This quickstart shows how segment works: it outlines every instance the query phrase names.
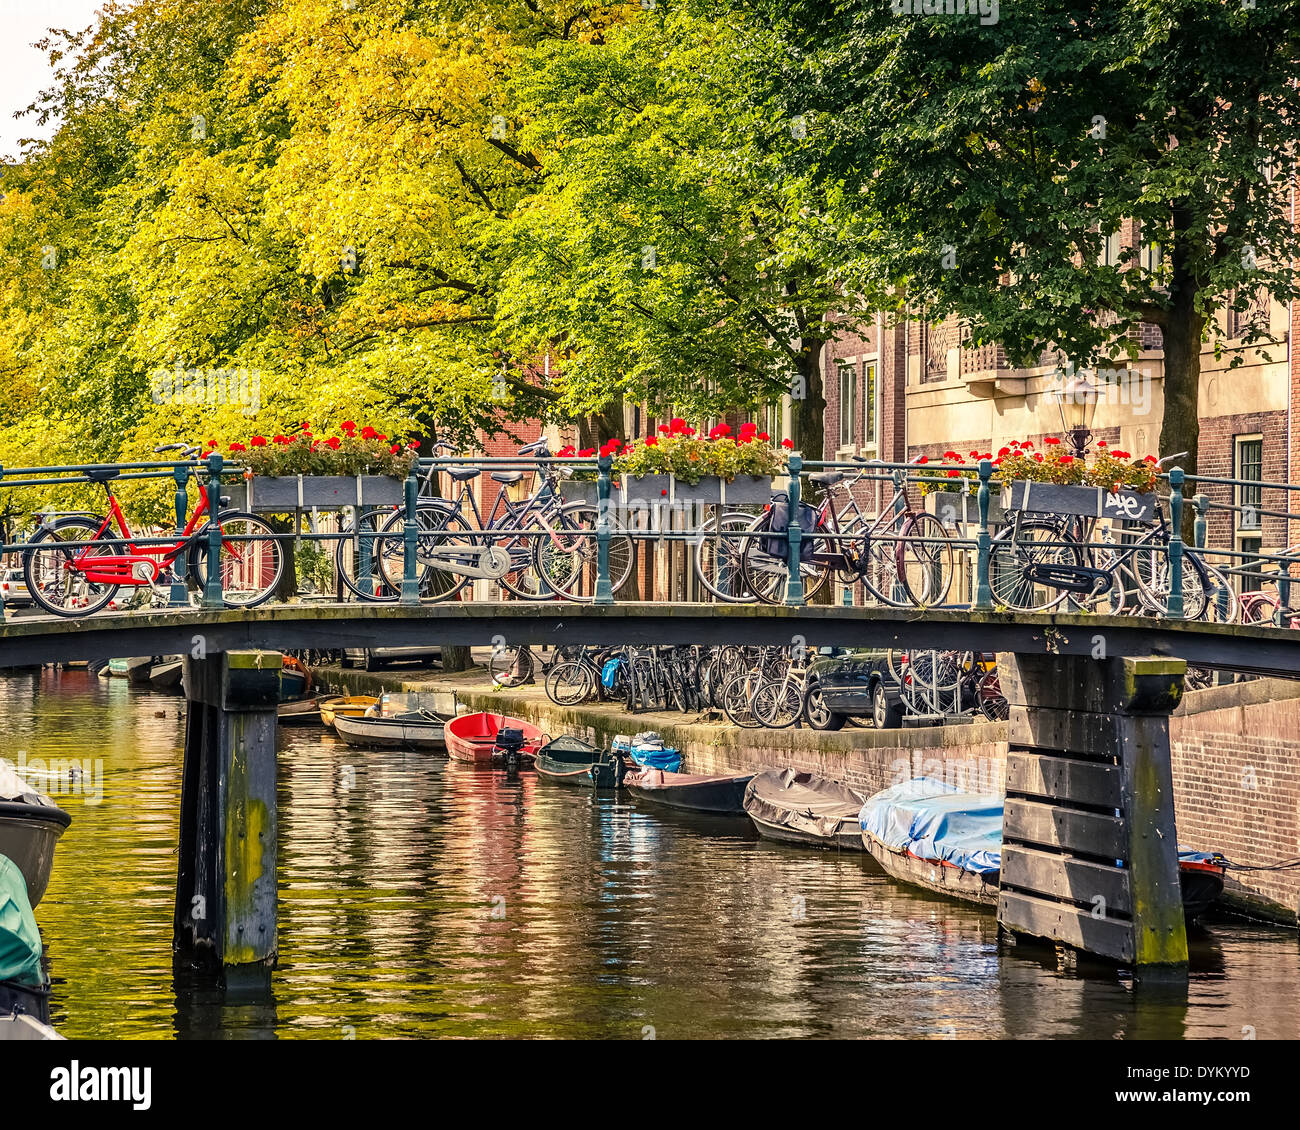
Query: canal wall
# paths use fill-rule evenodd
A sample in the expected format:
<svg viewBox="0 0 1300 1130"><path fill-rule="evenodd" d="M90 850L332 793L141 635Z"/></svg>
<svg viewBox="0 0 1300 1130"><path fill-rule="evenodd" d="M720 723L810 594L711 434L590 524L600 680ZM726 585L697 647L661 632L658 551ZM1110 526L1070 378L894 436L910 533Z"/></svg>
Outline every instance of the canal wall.
<svg viewBox="0 0 1300 1130"><path fill-rule="evenodd" d="M455 675L389 671L370 673L331 667L317 670L318 678L332 687L360 693L453 691L470 710L502 711L527 718L552 735L572 733L598 745L608 745L615 735L653 729L682 751L689 772L748 772L791 767L845 782L869 794L919 774L941 778L966 791L1003 792L1008 736L1005 722L881 731L850 726L840 731L741 729L729 725L685 720L680 713L627 714L608 703L561 707L550 702L539 685L496 692L482 683L482 671ZM1170 721L1176 820L1180 842L1199 849L1219 851L1237 863L1254 866L1300 857L1300 681L1261 679L1188 693ZM1273 871L1233 871L1229 877L1225 897L1240 911L1295 926L1300 918L1300 869Z"/></svg>

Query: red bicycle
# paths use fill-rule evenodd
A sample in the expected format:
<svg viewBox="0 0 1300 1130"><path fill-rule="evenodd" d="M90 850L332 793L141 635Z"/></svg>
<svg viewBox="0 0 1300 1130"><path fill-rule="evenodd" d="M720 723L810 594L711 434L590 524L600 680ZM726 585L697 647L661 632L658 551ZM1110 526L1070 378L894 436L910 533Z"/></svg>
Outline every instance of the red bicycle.
<svg viewBox="0 0 1300 1130"><path fill-rule="evenodd" d="M182 532L174 541L137 545L121 508L108 483L122 473L113 467L88 470L85 476L105 489L108 511L104 516L78 513L58 516L39 527L24 553L24 574L33 601L52 614L70 617L91 615L110 603L122 587L153 586L165 570L177 571L180 558L201 590L207 580L210 513L206 488L199 491L199 499ZM219 558L224 601L230 606L253 607L272 597L286 566L282 546L273 527L251 513L222 509L216 518L223 537ZM155 454L178 450L186 460L199 454L199 448L176 443L155 448ZM198 466L190 473L197 478ZM120 544L101 544L120 540Z"/></svg>

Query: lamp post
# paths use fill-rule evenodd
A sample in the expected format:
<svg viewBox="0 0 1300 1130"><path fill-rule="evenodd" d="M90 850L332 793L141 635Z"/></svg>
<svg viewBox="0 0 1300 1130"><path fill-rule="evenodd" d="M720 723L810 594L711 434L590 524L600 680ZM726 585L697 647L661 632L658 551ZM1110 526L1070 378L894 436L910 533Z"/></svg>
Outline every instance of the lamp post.
<svg viewBox="0 0 1300 1130"><path fill-rule="evenodd" d="M1082 457L1086 451L1092 438L1091 428L1096 411L1100 389L1084 375L1072 375L1062 380L1060 388L1056 390L1056 399L1063 432L1077 457Z"/></svg>

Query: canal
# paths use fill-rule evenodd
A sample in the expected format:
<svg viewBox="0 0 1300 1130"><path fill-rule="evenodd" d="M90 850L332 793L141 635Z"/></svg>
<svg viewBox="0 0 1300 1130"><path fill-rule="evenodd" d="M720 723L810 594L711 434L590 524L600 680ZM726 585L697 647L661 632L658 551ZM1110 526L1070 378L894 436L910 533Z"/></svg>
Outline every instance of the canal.
<svg viewBox="0 0 1300 1130"><path fill-rule="evenodd" d="M1189 990L1160 991L1108 975L1059 972L1054 964L999 950L993 914L900 888L861 857L810 852L759 842L744 822L703 823L660 817L620 799L549 787L425 755L351 750L317 728L280 729L280 960L267 995L235 1000L171 966L171 940L184 701L74 670L0 676L0 758L90 758L92 773L56 794L74 821L61 843L49 892L37 911L54 981L53 1023L73 1038L651 1037L1300 1038L1300 953L1295 932L1227 920L1193 931Z"/></svg>

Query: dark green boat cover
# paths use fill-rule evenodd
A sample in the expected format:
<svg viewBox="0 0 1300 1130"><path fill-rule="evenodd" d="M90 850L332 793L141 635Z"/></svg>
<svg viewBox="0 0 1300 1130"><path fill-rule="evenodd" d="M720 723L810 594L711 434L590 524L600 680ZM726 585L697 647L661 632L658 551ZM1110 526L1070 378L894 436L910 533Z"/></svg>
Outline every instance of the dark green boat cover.
<svg viewBox="0 0 1300 1130"><path fill-rule="evenodd" d="M6 856L0 855L0 982L10 980L26 985L42 986L45 978L41 968L41 940L32 909L29 902L24 877L15 863Z"/></svg>

